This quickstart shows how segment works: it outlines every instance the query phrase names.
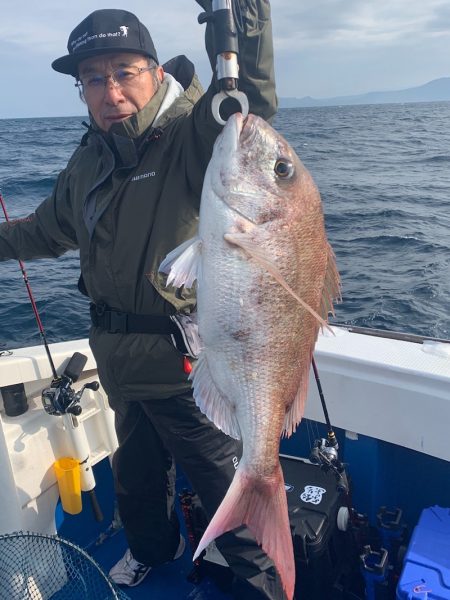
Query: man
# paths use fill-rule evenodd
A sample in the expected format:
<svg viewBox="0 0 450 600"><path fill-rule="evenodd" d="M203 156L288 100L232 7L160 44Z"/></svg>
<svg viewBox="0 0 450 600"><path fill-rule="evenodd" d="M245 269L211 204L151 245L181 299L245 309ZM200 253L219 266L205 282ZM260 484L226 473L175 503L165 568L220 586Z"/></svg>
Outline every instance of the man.
<svg viewBox="0 0 450 600"><path fill-rule="evenodd" d="M114 411L119 444L113 462L116 496L129 547L124 557L110 571L116 583L132 586L139 584L152 568L179 557L185 548L175 510L175 461L181 466L212 518L232 479L241 448L211 424L194 404L189 382L185 327L195 306L195 295L166 286L166 279L157 268L168 252L195 234L203 176L216 138L221 129L211 113L211 101L218 88L214 80L204 96L192 64L182 55L161 66L148 29L132 14L120 9L97 10L81 22L68 37L68 54L52 62L56 71L73 76L90 113L90 125L74 155L59 176L53 192L28 219L0 227L0 259L53 257L79 247L81 268L80 290L92 299L90 342L97 363L99 376ZM251 111L269 119L276 109L273 69L270 9L268 0L240 0L243 28L240 38L240 89L248 96ZM235 597L281 599L283 595L277 573L246 528L222 535L217 544L235 574ZM212 63L211 32L208 25L207 37ZM198 0L204 9L210 9L210 0Z"/></svg>

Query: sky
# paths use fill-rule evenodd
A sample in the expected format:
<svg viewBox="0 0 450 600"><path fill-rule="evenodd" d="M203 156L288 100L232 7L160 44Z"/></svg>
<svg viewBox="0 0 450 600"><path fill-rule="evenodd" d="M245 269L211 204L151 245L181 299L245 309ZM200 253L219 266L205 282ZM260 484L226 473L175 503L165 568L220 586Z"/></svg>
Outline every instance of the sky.
<svg viewBox="0 0 450 600"><path fill-rule="evenodd" d="M436 78L450 76L450 1L444 0L271 0L277 92L280 97L298 97L309 96L320 98L358 94L374 91L398 90L421 85ZM186 54L195 64L202 83L207 86L211 70L204 50L203 27L196 22L201 9L195 0L130 0L126 2L79 0L70 3L59 0L5 0L2 4L0 36L0 118L10 118L84 115L87 111L78 97L73 78L54 72L50 65L54 59L66 54L67 38L72 29L92 11L102 8L123 8L135 13L151 32L161 63L178 54Z"/></svg>

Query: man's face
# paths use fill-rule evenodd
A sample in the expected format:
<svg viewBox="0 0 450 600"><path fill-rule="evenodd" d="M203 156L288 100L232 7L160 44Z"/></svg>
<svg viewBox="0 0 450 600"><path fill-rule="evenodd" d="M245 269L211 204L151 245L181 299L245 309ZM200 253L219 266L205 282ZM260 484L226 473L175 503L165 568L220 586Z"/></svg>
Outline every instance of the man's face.
<svg viewBox="0 0 450 600"><path fill-rule="evenodd" d="M87 59L79 63L79 78L83 84L84 97L90 112L98 126L104 131L108 131L112 124L129 118L144 107L157 91L157 80L162 81L164 74L162 67L158 66L151 70L140 72L136 69L145 69L149 66L146 57L139 54L125 53L105 54ZM112 71L120 74L120 81L115 81L109 76L104 84L103 77L111 75Z"/></svg>

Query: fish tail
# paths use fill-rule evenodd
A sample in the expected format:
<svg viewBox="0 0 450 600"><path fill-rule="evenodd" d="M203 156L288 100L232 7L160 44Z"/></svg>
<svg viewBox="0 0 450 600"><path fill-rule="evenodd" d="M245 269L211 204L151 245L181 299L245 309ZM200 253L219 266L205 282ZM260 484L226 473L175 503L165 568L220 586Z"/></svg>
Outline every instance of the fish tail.
<svg viewBox="0 0 450 600"><path fill-rule="evenodd" d="M250 476L243 470L238 469L227 493L203 535L194 556L194 561L206 547L215 539L224 533L245 524L253 534L258 543L273 562L281 579L288 600L293 598L295 579L295 568L292 539L289 521L286 495L281 467L279 465L277 472L266 480Z"/></svg>

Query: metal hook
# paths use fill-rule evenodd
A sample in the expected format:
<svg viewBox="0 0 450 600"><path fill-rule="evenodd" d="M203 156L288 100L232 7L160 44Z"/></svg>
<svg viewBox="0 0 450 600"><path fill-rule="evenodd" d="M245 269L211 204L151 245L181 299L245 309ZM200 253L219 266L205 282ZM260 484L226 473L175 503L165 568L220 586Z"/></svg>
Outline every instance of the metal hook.
<svg viewBox="0 0 450 600"><path fill-rule="evenodd" d="M220 106L225 99L230 97L235 99L239 104L241 108L241 112L244 118L248 116L249 110L249 104L247 96L242 92L236 89L228 91L222 91L218 93L213 97L211 106L212 108L212 113L215 119L219 124L224 125L226 124L226 121L221 118L220 114Z"/></svg>

